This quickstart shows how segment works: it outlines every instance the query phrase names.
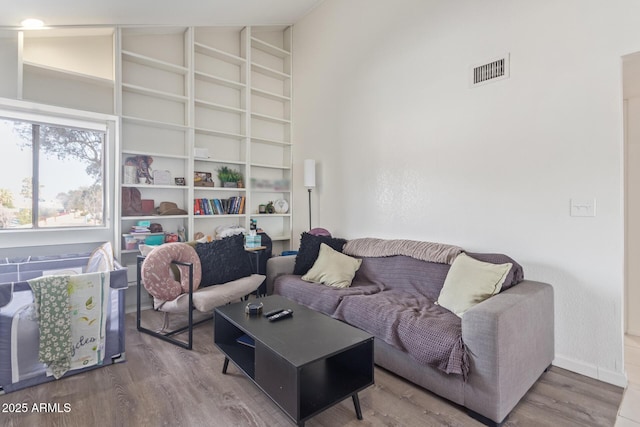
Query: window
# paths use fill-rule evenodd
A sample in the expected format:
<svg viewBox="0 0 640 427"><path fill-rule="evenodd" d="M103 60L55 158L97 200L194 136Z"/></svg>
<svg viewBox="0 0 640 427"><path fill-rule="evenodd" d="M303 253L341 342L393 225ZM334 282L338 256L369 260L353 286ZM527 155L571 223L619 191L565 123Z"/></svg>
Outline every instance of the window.
<svg viewBox="0 0 640 427"><path fill-rule="evenodd" d="M83 123L52 117L30 117L26 119L22 117L0 116L0 233L7 230L16 231L23 229L46 229L72 227L103 227L105 223L105 160L107 128L105 124L99 125L92 123L84 127Z"/></svg>

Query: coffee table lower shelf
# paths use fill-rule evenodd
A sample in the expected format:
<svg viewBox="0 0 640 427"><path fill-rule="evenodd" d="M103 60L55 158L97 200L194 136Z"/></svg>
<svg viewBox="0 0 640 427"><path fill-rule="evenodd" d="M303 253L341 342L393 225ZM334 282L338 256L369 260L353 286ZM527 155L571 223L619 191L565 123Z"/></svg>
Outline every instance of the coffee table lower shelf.
<svg viewBox="0 0 640 427"><path fill-rule="evenodd" d="M362 419L358 392L373 384L373 337L355 328L351 331L360 337L346 346L337 350L329 345L331 352L327 354L320 352L317 357L302 360L296 357L296 347L304 346L304 342L291 340L291 355L283 354L283 350L269 347L270 338L260 332L265 330L263 326L254 328L234 322L233 318L226 318L226 314L216 309L214 327L214 342L225 356L223 374L227 371L229 361L231 361L264 392L299 426L303 426L306 420L347 398L352 398L357 418ZM267 322L267 332L273 332L283 329L284 322L303 321L299 319L286 319L275 324ZM246 334L255 340L255 348L236 342L237 338ZM351 327L321 314L314 313L332 322L336 322L341 326ZM277 342L281 344L287 336L279 336ZM329 336L335 330L327 330ZM300 316L300 308L295 312Z"/></svg>

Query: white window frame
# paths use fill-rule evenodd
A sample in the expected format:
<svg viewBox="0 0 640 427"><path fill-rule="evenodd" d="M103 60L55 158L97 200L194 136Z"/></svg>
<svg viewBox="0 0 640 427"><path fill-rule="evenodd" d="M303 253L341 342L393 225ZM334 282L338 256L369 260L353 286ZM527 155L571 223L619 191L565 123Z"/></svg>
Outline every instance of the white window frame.
<svg viewBox="0 0 640 427"><path fill-rule="evenodd" d="M22 229L5 229L0 234L0 249L19 247L57 245L90 243L112 241L116 222L115 209L117 204L115 200L115 162L117 150L119 146L120 122L117 116L91 112L4 98L0 98L0 116L12 119L52 124L94 130L106 131L104 154L104 221L103 225L88 227L77 227Z"/></svg>

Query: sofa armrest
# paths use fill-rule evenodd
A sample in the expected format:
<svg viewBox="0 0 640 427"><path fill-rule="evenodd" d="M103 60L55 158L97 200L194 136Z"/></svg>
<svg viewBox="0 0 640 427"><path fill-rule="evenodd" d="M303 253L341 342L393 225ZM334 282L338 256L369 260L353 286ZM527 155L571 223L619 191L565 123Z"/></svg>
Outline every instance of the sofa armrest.
<svg viewBox="0 0 640 427"><path fill-rule="evenodd" d="M468 351L470 362L470 371L468 380L465 386L465 406L498 422L502 421L551 363L554 357L554 307L553 288L548 284L525 280L517 285L486 300L467 311L462 318L462 336Z"/></svg>
<svg viewBox="0 0 640 427"><path fill-rule="evenodd" d="M266 271L267 280L266 278L267 295L271 295L273 292L273 285L276 278L282 275L293 274L296 256L287 255L289 256L281 256L269 258L267 262Z"/></svg>

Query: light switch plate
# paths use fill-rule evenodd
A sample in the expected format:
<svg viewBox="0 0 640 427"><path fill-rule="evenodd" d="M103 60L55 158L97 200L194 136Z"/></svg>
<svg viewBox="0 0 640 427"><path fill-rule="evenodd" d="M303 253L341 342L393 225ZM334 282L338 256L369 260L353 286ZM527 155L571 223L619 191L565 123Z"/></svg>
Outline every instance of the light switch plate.
<svg viewBox="0 0 640 427"><path fill-rule="evenodd" d="M574 217L596 217L596 202L595 198L591 199L570 199L570 215Z"/></svg>

